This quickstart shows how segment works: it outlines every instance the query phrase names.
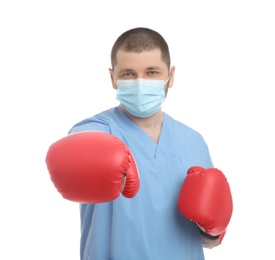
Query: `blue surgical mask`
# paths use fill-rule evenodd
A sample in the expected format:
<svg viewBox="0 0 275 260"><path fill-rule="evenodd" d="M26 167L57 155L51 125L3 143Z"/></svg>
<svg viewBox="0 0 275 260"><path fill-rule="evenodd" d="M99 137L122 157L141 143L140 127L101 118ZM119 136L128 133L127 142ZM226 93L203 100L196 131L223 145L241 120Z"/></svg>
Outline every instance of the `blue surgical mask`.
<svg viewBox="0 0 275 260"><path fill-rule="evenodd" d="M137 78L138 79L122 80L116 80L117 88L117 95L116 99L120 101L123 107L132 115L137 117L144 118L149 117L156 113L160 108L165 99L164 87L168 80L152 80Z"/></svg>

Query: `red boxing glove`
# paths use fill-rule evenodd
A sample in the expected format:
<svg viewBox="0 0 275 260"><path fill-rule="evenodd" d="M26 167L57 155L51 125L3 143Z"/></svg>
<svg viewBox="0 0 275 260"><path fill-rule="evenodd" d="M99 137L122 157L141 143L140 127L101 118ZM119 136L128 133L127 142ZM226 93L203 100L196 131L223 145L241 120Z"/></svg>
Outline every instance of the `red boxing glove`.
<svg viewBox="0 0 275 260"><path fill-rule="evenodd" d="M46 163L52 182L64 198L73 201L83 203L98 203L111 201L117 198L120 194L122 187L123 187L122 193L125 197L130 198L134 197L138 192L140 183L138 169L133 156L130 150L121 140L110 134L104 132L92 131L86 131L72 134L65 137L52 144L49 148L46 157ZM126 181L124 186L124 177L126 177Z"/></svg>
<svg viewBox="0 0 275 260"><path fill-rule="evenodd" d="M226 178L220 170L213 168L206 169L201 167L196 166L188 169L186 177L182 185L178 200L178 209L186 218L198 224L198 225L203 231L212 236L216 236L221 235L220 242L221 242L231 218L233 209L233 203L230 188Z"/></svg>

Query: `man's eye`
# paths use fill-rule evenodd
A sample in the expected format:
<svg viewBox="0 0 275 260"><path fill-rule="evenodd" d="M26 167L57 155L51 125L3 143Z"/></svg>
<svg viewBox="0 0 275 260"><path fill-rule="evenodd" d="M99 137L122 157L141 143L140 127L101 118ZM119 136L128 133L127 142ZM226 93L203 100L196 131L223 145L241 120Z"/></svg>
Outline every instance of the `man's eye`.
<svg viewBox="0 0 275 260"><path fill-rule="evenodd" d="M125 77L129 77L133 76L133 73L130 73L126 72L128 73L124 73L120 76Z"/></svg>

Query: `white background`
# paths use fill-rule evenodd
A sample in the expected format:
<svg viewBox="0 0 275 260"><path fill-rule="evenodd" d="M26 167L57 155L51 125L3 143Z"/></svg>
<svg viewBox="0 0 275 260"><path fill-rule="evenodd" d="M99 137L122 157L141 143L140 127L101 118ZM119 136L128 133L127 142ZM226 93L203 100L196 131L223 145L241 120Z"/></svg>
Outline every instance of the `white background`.
<svg viewBox="0 0 275 260"><path fill-rule="evenodd" d="M231 186L234 202L234 213L221 247L205 251L206 259L274 259L274 170L274 139L275 35L275 10L271 0L193 1L104 1L7 1L0 2L0 99L1 127L0 144L1 160L0 164L1 174L0 188L1 196L0 234L1 238L0 259L25 259L34 260L63 259L74 260L79 259L79 213L78 204L64 200L55 189L49 178L45 163L45 155L50 144L65 135L73 124L102 110L117 105L108 72L110 65L110 51L113 43L122 32L133 27L143 26L158 30L169 43L173 63L176 67L175 82L162 109L175 118L199 131L207 141L215 166L223 170Z"/></svg>

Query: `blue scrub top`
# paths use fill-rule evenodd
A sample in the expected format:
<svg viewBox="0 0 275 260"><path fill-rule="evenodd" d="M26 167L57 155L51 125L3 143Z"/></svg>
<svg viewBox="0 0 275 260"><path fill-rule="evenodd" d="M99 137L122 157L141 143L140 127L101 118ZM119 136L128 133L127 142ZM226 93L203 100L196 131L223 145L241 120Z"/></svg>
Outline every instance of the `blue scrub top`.
<svg viewBox="0 0 275 260"><path fill-rule="evenodd" d="M188 168L192 166L213 167L207 145L201 135L189 127L175 120L165 113L159 143L155 142L117 106L77 123L68 133L91 130L97 130L110 133L122 140L131 150L138 166L140 177L140 188L136 196L131 199L126 198L121 195L115 200L107 203L93 204L80 204L81 222L81 239L80 250L81 260L204 260L203 249L199 230L196 224L188 220L179 213L177 206L177 198Z"/></svg>

